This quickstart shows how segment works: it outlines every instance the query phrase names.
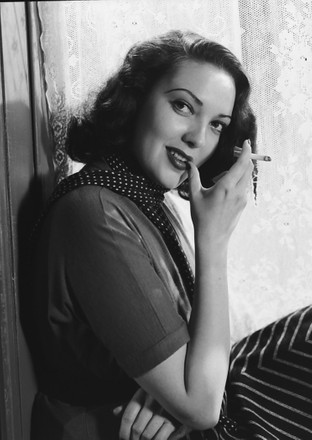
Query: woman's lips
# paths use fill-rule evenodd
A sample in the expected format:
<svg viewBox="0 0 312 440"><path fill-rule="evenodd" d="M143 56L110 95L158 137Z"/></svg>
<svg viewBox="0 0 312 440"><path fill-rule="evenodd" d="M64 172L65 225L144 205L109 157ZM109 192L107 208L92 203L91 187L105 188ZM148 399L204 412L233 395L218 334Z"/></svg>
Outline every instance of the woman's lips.
<svg viewBox="0 0 312 440"><path fill-rule="evenodd" d="M191 161L193 160L191 156L186 155L182 150L172 147L166 147L169 160L174 167L179 170L182 171L186 170L187 166L187 162Z"/></svg>

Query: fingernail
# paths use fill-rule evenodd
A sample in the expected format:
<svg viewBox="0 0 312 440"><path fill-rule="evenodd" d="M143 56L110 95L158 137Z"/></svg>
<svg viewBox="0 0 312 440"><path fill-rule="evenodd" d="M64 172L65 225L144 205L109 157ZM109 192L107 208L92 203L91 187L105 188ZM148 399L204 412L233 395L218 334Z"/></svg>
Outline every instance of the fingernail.
<svg viewBox="0 0 312 440"><path fill-rule="evenodd" d="M120 406L113 409L113 413L116 417L117 416L121 413L122 409L122 406Z"/></svg>

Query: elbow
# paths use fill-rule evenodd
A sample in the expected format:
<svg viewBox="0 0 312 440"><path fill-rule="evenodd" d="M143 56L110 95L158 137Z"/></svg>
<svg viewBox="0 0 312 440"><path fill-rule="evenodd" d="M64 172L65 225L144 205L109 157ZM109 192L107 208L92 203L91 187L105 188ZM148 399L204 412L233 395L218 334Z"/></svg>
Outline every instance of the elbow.
<svg viewBox="0 0 312 440"><path fill-rule="evenodd" d="M184 408L186 413L185 415L186 425L191 428L195 430L200 430L202 431L210 429L216 426L219 422L224 392L224 387L220 386L213 390L209 389L202 393L203 394L197 393L192 395L192 397ZM203 387L201 391L205 391Z"/></svg>
<svg viewBox="0 0 312 440"><path fill-rule="evenodd" d="M186 422L184 422L184 424L193 430L204 431L212 428L216 426L219 420L219 414L215 417L214 415L210 414L206 414L203 416L196 414L198 415L192 416L187 418Z"/></svg>
<svg viewBox="0 0 312 440"><path fill-rule="evenodd" d="M212 405L204 405L207 407L203 408L204 407L197 408L193 406L192 410L189 411L181 417L179 417L181 422L185 425L194 430L204 431L205 430L210 429L216 426L219 420L220 414L220 405L216 405L213 408Z"/></svg>

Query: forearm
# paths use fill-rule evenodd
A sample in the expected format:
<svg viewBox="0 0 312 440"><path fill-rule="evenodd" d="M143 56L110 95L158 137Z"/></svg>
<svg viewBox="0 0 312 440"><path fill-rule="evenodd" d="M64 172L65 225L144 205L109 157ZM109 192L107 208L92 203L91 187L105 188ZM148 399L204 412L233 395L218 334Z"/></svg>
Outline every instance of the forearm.
<svg viewBox="0 0 312 440"><path fill-rule="evenodd" d="M192 398L206 401L206 409L218 416L222 400L228 369L228 363L230 343L228 299L227 266L227 246L213 246L211 242L198 236L195 240L196 264L196 280L194 300L189 329L191 338L188 347L185 368L185 386L187 395Z"/></svg>
<svg viewBox="0 0 312 440"><path fill-rule="evenodd" d="M213 247L207 246L205 241L200 241L206 245L202 248L199 244L196 250L196 289L190 323L190 340L188 344L180 349L164 362L156 367L145 375L138 379L139 384L159 401L164 408L182 423L194 429L207 429L215 425L218 420L228 368L229 340L229 321L228 316L226 250L222 251L220 247L215 251Z"/></svg>

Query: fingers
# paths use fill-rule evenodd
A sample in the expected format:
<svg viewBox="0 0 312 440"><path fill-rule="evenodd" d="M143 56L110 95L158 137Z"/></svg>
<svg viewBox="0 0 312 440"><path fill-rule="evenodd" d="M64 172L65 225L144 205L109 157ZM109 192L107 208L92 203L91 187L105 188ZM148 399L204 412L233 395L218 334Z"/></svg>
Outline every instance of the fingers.
<svg viewBox="0 0 312 440"><path fill-rule="evenodd" d="M144 402L145 396L145 392L140 388L134 395L132 399L127 406L122 417L121 422L120 428L119 435L120 440L131 440L132 427L139 413Z"/></svg>
<svg viewBox="0 0 312 440"><path fill-rule="evenodd" d="M131 428L131 440L138 440L151 439L160 428L163 422L160 417L154 414L152 410L153 399L148 395L144 404L137 416ZM148 435L152 435L149 438Z"/></svg>
<svg viewBox="0 0 312 440"><path fill-rule="evenodd" d="M192 431L193 430L183 425L182 425L178 428L170 435L169 440L178 440L188 438L190 437L186 435Z"/></svg>
<svg viewBox="0 0 312 440"><path fill-rule="evenodd" d="M165 424L164 422L158 431L157 431L155 435L151 437L147 437L148 439L159 440L168 440L174 432L175 430L175 428L173 424L169 422L165 422ZM183 437L179 437L177 438L181 438Z"/></svg>
<svg viewBox="0 0 312 440"><path fill-rule="evenodd" d="M228 171L225 171L221 173L214 177L212 180L214 183L218 183L216 182L219 181L222 177L226 175Z"/></svg>
<svg viewBox="0 0 312 440"><path fill-rule="evenodd" d="M244 188L249 193L252 188L252 172L254 168L252 161L250 161L247 166L245 171L241 178L237 184L237 189L240 190L244 191Z"/></svg>
<svg viewBox="0 0 312 440"><path fill-rule="evenodd" d="M189 168L188 170L189 184L190 197L192 198L194 195L200 191L202 187L198 168L191 162L188 162Z"/></svg>
<svg viewBox="0 0 312 440"><path fill-rule="evenodd" d="M158 403L150 396L145 393L141 388L135 394L125 409L122 417L119 435L120 440L167 440L176 429L173 423L164 415L162 415L162 409ZM114 408L114 414L118 415L121 407Z"/></svg>
<svg viewBox="0 0 312 440"><path fill-rule="evenodd" d="M164 418L158 415L154 415L139 438L141 440L167 440L170 436L176 429L174 425L168 420L164 420Z"/></svg>
<svg viewBox="0 0 312 440"><path fill-rule="evenodd" d="M244 176L247 169L249 170L252 163L251 158L251 147L250 143L247 139L243 144L242 152L241 154L235 163L226 174L223 178L218 181L224 184L231 186L235 186Z"/></svg>
<svg viewBox="0 0 312 440"><path fill-rule="evenodd" d="M252 153L250 142L249 140L245 140L243 144L242 151L239 157L233 166L229 170L214 178L215 183L220 181L222 185L223 184L234 186L243 178L247 169L250 170L250 162L252 165L251 156L251 151ZM202 187L198 168L195 166L193 162L188 162L188 167L189 187L190 195L191 199L198 194L203 187Z"/></svg>

